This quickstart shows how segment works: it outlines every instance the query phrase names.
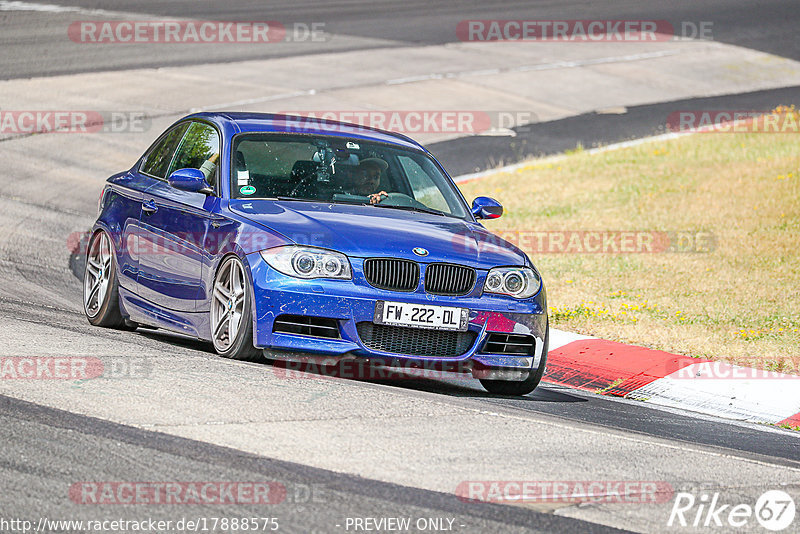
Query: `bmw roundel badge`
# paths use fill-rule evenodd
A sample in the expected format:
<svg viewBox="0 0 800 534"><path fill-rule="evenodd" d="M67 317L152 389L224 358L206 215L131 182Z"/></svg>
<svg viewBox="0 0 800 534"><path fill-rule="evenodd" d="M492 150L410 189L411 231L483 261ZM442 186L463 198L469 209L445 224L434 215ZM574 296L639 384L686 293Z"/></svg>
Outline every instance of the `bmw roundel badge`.
<svg viewBox="0 0 800 534"><path fill-rule="evenodd" d="M423 257L428 255L429 254L428 250L425 249L420 247L416 247L413 249L413 253L418 256L422 256Z"/></svg>

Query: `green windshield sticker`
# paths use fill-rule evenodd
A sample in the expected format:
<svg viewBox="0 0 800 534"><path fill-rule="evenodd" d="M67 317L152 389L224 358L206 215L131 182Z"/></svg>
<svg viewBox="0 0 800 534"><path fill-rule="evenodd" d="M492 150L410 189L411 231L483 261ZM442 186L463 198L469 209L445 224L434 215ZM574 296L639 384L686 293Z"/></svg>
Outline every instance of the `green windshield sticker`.
<svg viewBox="0 0 800 534"><path fill-rule="evenodd" d="M255 193L256 192L256 188L252 186L247 185L240 188L239 192L243 195L251 195Z"/></svg>

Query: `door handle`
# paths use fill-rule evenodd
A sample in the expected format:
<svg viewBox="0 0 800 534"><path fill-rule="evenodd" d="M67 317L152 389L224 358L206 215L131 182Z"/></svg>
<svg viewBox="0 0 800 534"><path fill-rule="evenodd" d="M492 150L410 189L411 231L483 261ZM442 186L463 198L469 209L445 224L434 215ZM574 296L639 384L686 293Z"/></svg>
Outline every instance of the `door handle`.
<svg viewBox="0 0 800 534"><path fill-rule="evenodd" d="M147 200L143 202L142 207L142 209L145 213L150 214L155 213L158 209L158 208L155 203L155 201L151 199L152 200Z"/></svg>

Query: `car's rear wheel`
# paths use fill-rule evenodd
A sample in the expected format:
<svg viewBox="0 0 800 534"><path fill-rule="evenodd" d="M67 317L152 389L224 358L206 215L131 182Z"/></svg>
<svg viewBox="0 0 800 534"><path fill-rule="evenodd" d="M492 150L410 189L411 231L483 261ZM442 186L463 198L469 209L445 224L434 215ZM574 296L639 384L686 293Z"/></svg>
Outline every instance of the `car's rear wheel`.
<svg viewBox="0 0 800 534"><path fill-rule="evenodd" d="M125 322L119 306L118 282L116 270L116 262L110 238L106 232L101 230L94 234L89 243L84 274L84 289L83 293L84 309L87 319L92 325L104 327L125 328Z"/></svg>
<svg viewBox="0 0 800 534"><path fill-rule="evenodd" d="M232 359L254 361L262 359L261 352L253 347L253 326L250 294L251 290L249 279L239 258L235 256L229 256L222 261L215 277L211 302L210 321L213 345L219 355Z"/></svg>
<svg viewBox="0 0 800 534"><path fill-rule="evenodd" d="M531 372L528 378L522 381L509 381L481 379L480 381L483 387L489 392L494 394L514 396L522 396L534 391L539 384L545 371L548 351L549 339L549 329L546 329L547 334L545 336L542 353L541 360L536 371Z"/></svg>

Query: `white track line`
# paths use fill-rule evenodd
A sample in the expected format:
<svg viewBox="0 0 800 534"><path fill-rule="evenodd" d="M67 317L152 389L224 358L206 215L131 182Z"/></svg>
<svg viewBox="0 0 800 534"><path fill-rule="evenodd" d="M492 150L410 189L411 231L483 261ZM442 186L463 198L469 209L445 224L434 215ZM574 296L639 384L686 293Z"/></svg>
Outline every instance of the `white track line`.
<svg viewBox="0 0 800 534"><path fill-rule="evenodd" d="M49 4L4 0L0 0L0 11L11 12L11 11L24 12L53 13L71 13L112 18L117 18L143 20L168 20L172 21L189 20L181 17L174 17L166 18L162 16L155 16L151 14L137 13L121 11L112 11L101 9L93 9L74 6L65 6L54 4Z"/></svg>
<svg viewBox="0 0 800 534"><path fill-rule="evenodd" d="M551 328L549 328L548 345L548 352L559 348L572 342L587 339L597 339L590 336L583 335Z"/></svg>
<svg viewBox="0 0 800 534"><path fill-rule="evenodd" d="M570 156L563 153L553 155L541 158L536 158L513 164L479 172L461 175L453 178L456 183L464 182L481 179L496 174L506 172L512 172L531 165L563 160ZM672 132L628 141L611 144L587 150L583 153L590 154L595 154L632 147L648 143L671 140L694 134L699 132Z"/></svg>
<svg viewBox="0 0 800 534"><path fill-rule="evenodd" d="M585 150L584 153L592 155L636 146L648 143L666 141L700 133L711 132L718 128L730 128L740 124L745 123L753 118L731 121L724 121L719 124L704 126L690 131L680 132L674 132L641 138L628 141L615 143ZM564 152L541 158L534 158L510 165L473 173L461 175L453 178L456 183L476 180L499 173L515 171L525 166L563 160L570 156Z"/></svg>
<svg viewBox="0 0 800 534"><path fill-rule="evenodd" d="M200 108L193 108L191 112L211 110L223 110L227 108L321 94L349 89L383 85L388 86L440 79L474 76L497 75L503 73L578 67L590 65L642 60L673 55L680 53L680 51L667 50L654 52L621 56L613 56L575 61L567 61L500 69L472 70L441 73L433 73L348 86L340 86L322 89L312 89L285 93L264 97L255 98L232 102L217 103L204 106ZM0 7L4 3L0 1Z"/></svg>
<svg viewBox="0 0 800 534"><path fill-rule="evenodd" d="M680 54L681 50L664 50L654 52L617 56L613 56L571 61L562 61L506 68L487 69L432 73L387 80L385 85L398 85L438 79L448 79L472 76L492 76L505 73L540 71L579 67L612 63L619 63L664 57Z"/></svg>
<svg viewBox="0 0 800 534"><path fill-rule="evenodd" d="M800 378L780 373L761 371L728 364L724 362L701 362L682 369L648 384L628 394L626 398L645 401L655 404L705 413L710 415L755 422L777 423L800 412Z"/></svg>

